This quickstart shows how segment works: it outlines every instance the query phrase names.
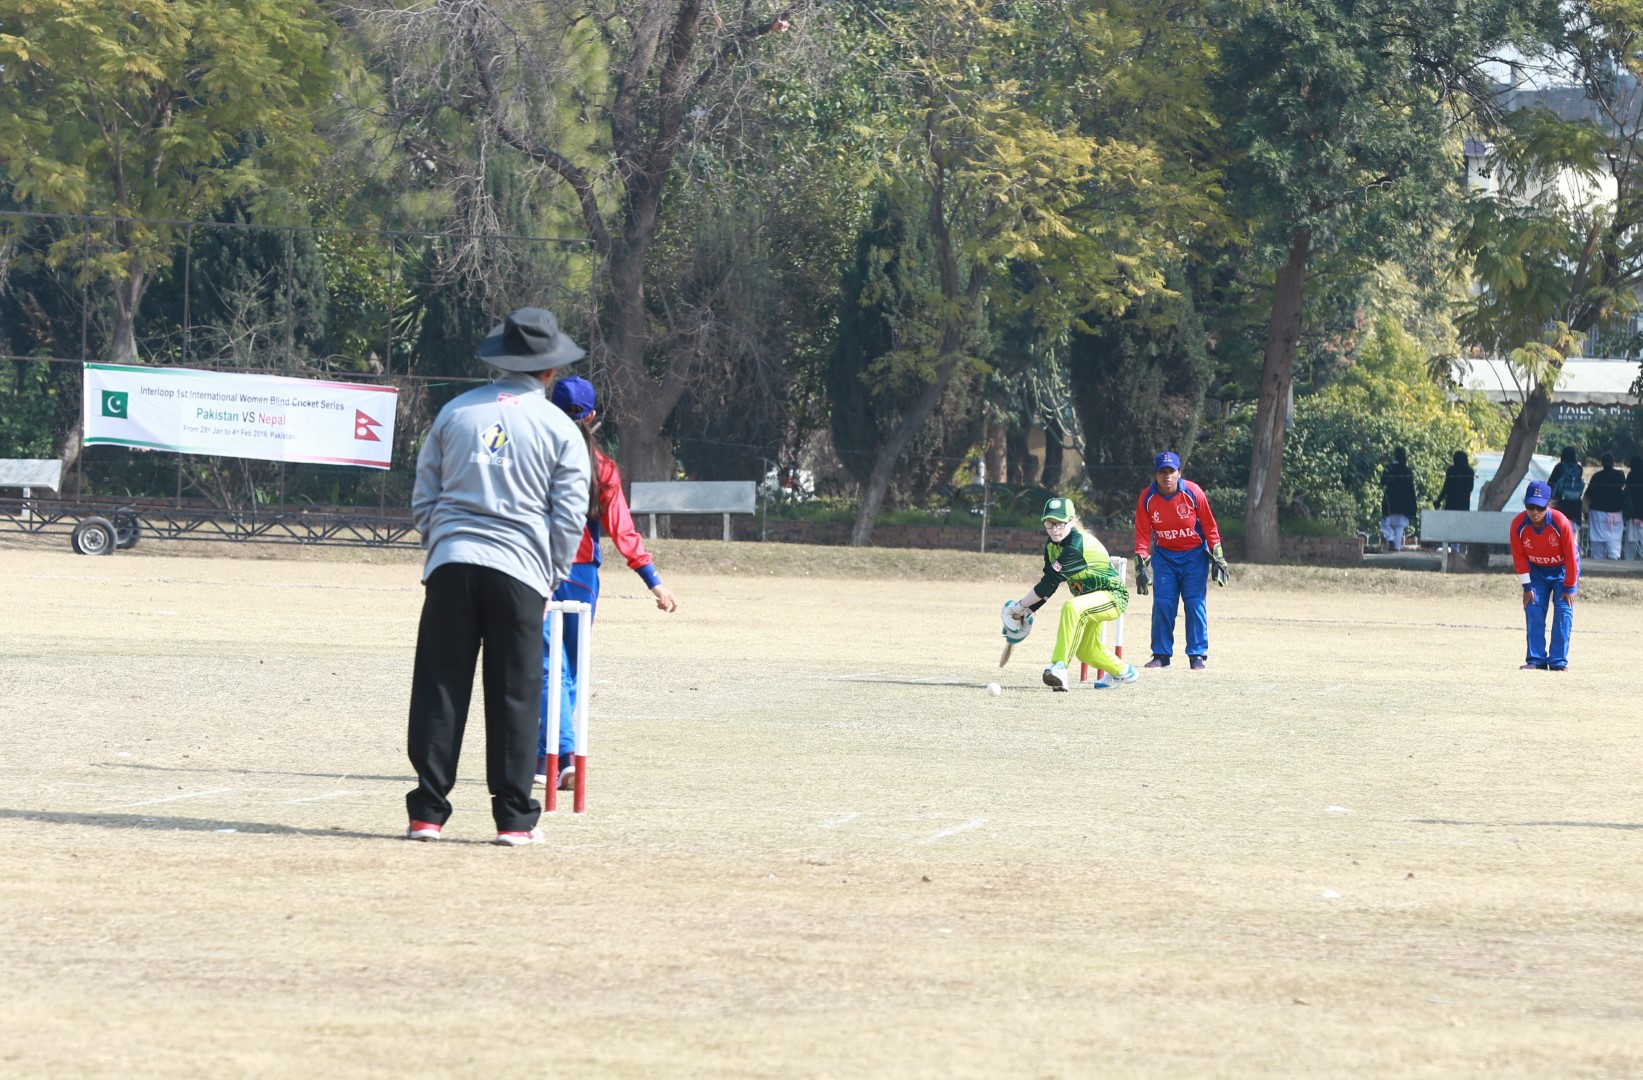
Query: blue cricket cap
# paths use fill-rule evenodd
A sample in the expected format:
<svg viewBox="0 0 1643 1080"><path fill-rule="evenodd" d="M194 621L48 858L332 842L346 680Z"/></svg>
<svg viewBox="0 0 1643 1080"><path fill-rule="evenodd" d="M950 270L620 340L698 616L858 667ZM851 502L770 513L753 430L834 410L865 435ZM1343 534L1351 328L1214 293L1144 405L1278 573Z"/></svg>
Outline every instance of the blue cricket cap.
<svg viewBox="0 0 1643 1080"><path fill-rule="evenodd" d="M1179 470L1182 465L1177 453L1167 451L1159 454L1155 457L1154 468L1155 472L1167 469Z"/></svg>
<svg viewBox="0 0 1643 1080"><path fill-rule="evenodd" d="M573 419L578 419L597 408L596 392L592 384L582 377L573 376L556 380L552 388L551 401Z"/></svg>
<svg viewBox="0 0 1643 1080"><path fill-rule="evenodd" d="M1534 481L1528 484L1523 499L1524 505L1544 508L1548 506L1552 496L1552 491L1549 484L1538 481Z"/></svg>

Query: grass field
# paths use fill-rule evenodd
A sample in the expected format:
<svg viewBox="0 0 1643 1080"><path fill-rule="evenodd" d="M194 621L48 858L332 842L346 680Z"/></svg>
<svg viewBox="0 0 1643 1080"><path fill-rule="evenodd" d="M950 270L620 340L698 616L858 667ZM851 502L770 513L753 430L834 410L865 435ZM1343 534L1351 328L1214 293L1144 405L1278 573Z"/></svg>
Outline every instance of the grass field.
<svg viewBox="0 0 1643 1080"><path fill-rule="evenodd" d="M479 724L473 727L444 843L404 842L404 716L420 590L413 556L311 553L275 560L212 545L145 545L101 560L40 545L0 549L0 973L0 1075L8 1077L554 1077L1635 1076L1643 1073L1643 582L1594 580L1578 608L1572 672L1521 672L1521 616L1509 577L1245 568L1211 600L1212 670L1147 672L1136 687L1053 695L1039 681L1053 627L1042 628L999 673L996 609L1037 577L1032 558L665 542L658 557L682 610L661 615L626 569L608 570L595 650L589 814L546 818L547 848L492 847ZM1128 620L1128 653L1146 654L1146 601Z"/></svg>

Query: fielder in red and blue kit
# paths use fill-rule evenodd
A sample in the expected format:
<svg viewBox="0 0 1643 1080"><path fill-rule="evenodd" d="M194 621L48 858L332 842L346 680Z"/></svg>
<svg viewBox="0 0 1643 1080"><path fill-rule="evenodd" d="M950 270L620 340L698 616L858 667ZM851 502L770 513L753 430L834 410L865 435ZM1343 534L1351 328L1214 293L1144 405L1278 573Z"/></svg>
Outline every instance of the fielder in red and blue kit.
<svg viewBox="0 0 1643 1080"><path fill-rule="evenodd" d="M551 401L574 420L587 438L595 476L586 526L567 578L554 590L552 599L593 604L595 617L600 593L601 536L608 536L631 570L637 573L662 612L676 611L677 600L662 582L632 518L617 464L596 446L591 437L597 418L597 399L593 386L581 378L568 378L556 384ZM589 688L579 685L577 619L567 619L564 624L563 663L557 781L547 780L549 759L548 706L548 681L545 677L540 713L538 770L546 782L557 782L562 790L568 788L574 752L573 708L578 694ZM548 645L551 627L544 623L544 668L553 661Z"/></svg>
<svg viewBox="0 0 1643 1080"><path fill-rule="evenodd" d="M1227 582L1227 566L1221 551L1221 539L1210 503L1202 488L1180 477L1180 459L1174 452L1163 452L1155 458L1155 480L1140 493L1136 508L1134 551L1137 562L1137 591L1142 594L1153 592L1151 647L1153 658L1146 667L1169 667L1178 606L1184 606L1186 614L1186 650L1194 670L1204 669L1208 651L1206 596L1211 573L1220 586Z"/></svg>
<svg viewBox="0 0 1643 1080"><path fill-rule="evenodd" d="M1525 614L1527 651L1523 669L1563 671L1567 668L1575 599L1580 571L1577 534L1574 525L1563 513L1547 507L1553 497L1550 484L1534 482L1529 484L1524 497L1525 510L1512 520L1509 535L1513 564L1523 589L1522 600ZM1549 647L1546 622L1549 607L1553 612Z"/></svg>

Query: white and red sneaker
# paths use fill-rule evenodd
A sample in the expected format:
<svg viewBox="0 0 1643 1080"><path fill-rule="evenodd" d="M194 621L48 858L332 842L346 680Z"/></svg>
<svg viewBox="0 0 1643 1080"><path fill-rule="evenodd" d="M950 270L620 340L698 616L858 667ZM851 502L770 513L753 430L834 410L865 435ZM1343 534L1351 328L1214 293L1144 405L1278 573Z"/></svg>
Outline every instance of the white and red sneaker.
<svg viewBox="0 0 1643 1080"><path fill-rule="evenodd" d="M407 839L421 841L438 841L441 837L442 825L423 821L411 820L406 834Z"/></svg>
<svg viewBox="0 0 1643 1080"><path fill-rule="evenodd" d="M495 841L496 845L513 847L545 844L545 836L539 827L528 831L509 831L499 832Z"/></svg>

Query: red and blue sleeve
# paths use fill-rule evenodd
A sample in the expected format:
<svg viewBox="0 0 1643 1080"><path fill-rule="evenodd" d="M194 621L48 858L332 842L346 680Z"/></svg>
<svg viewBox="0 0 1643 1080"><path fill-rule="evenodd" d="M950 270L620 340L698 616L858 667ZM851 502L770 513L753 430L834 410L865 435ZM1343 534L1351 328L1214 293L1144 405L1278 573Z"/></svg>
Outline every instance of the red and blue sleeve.
<svg viewBox="0 0 1643 1080"><path fill-rule="evenodd" d="M614 461L601 453L596 453L601 503L601 522L603 529L632 570L639 574L648 589L660 584L660 578L653 565L652 557L645 549L642 538L635 526L622 487L620 473Z"/></svg>
<svg viewBox="0 0 1643 1080"><path fill-rule="evenodd" d="M1133 554L1138 559L1146 559L1151 552L1152 522L1146 510L1146 498L1153 487L1149 484L1138 496L1136 506Z"/></svg>
<svg viewBox="0 0 1643 1080"><path fill-rule="evenodd" d="M1523 534L1526 522L1526 514L1520 512L1512 521L1510 527L1510 548L1514 571L1517 575L1521 584L1528 585L1530 581L1529 565L1527 557L1526 544Z"/></svg>

